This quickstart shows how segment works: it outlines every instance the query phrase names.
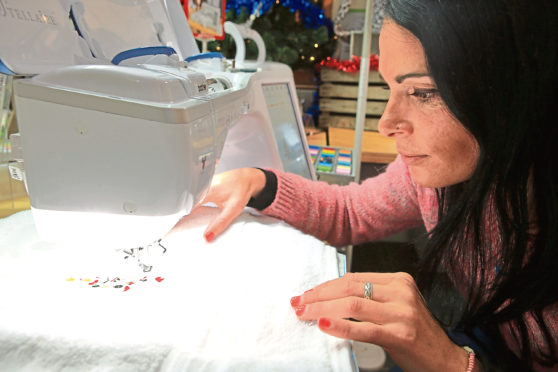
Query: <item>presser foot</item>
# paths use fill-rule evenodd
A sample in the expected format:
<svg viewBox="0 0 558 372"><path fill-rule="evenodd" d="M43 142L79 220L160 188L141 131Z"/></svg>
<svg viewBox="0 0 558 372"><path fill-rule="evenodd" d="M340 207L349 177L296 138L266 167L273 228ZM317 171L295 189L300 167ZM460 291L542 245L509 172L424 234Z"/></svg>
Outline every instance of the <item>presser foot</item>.
<svg viewBox="0 0 558 372"><path fill-rule="evenodd" d="M153 267L152 263L154 256L159 256L167 252L167 250L161 243L162 238L148 245L140 247L127 249L123 249L122 252L125 254L124 259L135 259L138 265L142 270L144 272L151 272Z"/></svg>

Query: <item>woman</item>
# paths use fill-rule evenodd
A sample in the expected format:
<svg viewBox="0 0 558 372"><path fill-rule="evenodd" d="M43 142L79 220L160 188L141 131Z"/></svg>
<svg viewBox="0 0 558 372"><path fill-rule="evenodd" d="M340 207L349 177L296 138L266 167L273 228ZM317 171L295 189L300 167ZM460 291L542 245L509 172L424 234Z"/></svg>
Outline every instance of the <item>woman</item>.
<svg viewBox="0 0 558 372"><path fill-rule="evenodd" d="M558 142L554 91L557 81L557 2L553 0L391 0L380 36L380 72L392 91L378 131L395 139L399 156L384 173L361 184L342 187L307 181L297 176L274 171L239 169L217 176L205 201L216 203L223 211L208 225L205 236L209 242L222 232L248 203L334 245L369 241L424 223L429 234L427 250L417 281L422 291L432 290L441 267L452 279L469 304L452 332L446 333L430 313L412 276L405 274L355 273L323 284L293 298L290 303L300 320L317 320L320 328L330 335L382 345L400 367L406 371L558 370Z"/></svg>

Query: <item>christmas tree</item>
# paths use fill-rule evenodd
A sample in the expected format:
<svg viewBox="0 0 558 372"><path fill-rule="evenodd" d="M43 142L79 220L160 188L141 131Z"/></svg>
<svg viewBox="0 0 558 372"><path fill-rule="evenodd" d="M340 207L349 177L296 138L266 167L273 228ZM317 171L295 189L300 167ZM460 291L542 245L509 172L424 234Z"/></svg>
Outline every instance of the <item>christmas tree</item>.
<svg viewBox="0 0 558 372"><path fill-rule="evenodd" d="M312 67L332 54L335 48L335 42L330 21L324 16L321 7L321 0L316 0L311 2L287 0L277 0L268 6L267 11L254 19L251 27L261 35L266 47L266 59L287 64L293 69ZM226 19L235 23L245 23L249 20L253 10L241 2L228 2L227 7ZM208 51L218 51L228 58L233 58L236 50L234 40L227 34L224 40L209 42ZM257 59L257 46L252 42L246 39L246 59ZM259 2L250 2L255 5Z"/></svg>

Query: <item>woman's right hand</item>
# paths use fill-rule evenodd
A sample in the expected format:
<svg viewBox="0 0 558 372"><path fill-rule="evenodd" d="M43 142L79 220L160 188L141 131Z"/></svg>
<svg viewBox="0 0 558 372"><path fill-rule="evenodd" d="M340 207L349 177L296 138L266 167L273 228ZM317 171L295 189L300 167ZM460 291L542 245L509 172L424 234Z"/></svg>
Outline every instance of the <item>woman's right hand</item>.
<svg viewBox="0 0 558 372"><path fill-rule="evenodd" d="M207 194L200 204L213 203L217 205L220 209L219 213L208 225L204 233L206 241L211 242L225 230L242 212L244 208L248 203L251 197L255 197L265 188L266 178L264 172L256 168L239 168L215 175L213 178L210 188Z"/></svg>

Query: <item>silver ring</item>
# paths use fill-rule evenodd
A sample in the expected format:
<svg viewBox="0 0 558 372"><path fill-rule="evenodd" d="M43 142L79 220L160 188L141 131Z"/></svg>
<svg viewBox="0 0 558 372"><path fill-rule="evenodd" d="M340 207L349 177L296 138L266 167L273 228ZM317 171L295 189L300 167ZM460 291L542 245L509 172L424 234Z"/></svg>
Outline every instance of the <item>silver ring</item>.
<svg viewBox="0 0 558 372"><path fill-rule="evenodd" d="M372 292L373 286L372 288L372 283L368 282L366 282L364 286L364 298L370 300L372 296Z"/></svg>

